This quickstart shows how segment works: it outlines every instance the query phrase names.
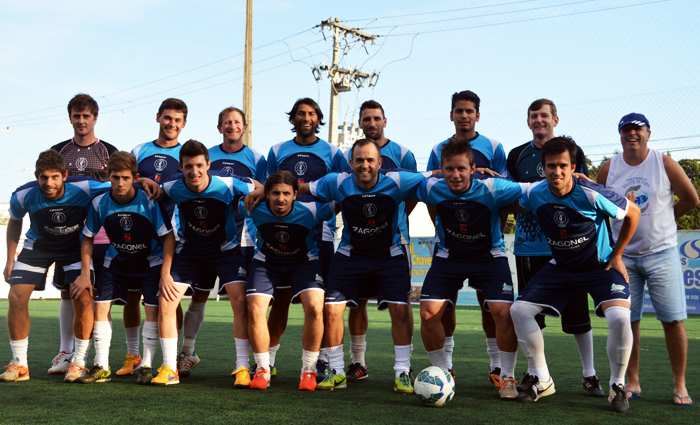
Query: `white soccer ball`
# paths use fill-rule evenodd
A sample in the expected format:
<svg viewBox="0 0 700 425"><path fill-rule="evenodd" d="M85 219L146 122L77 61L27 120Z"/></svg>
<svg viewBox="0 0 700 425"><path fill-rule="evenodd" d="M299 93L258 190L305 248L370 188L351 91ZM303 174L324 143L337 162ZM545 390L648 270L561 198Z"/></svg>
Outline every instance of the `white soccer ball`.
<svg viewBox="0 0 700 425"><path fill-rule="evenodd" d="M414 391L419 400L425 405L439 407L444 405L454 398L455 389L454 380L448 371L443 368L435 366L430 366L419 373L416 378L414 384Z"/></svg>

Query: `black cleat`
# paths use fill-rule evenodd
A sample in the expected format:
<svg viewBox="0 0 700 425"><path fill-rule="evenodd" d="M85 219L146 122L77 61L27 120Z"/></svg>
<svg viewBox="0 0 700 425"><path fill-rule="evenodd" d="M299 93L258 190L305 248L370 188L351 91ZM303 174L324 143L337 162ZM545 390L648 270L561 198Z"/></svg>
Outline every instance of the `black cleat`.
<svg viewBox="0 0 700 425"><path fill-rule="evenodd" d="M535 377L526 372L523 377L520 384L515 388L520 392L524 392L532 385L532 381Z"/></svg>
<svg viewBox="0 0 700 425"><path fill-rule="evenodd" d="M359 363L354 363L350 365L347 371L346 377L347 381L352 383L364 379L368 377L368 371L367 367L362 365Z"/></svg>
<svg viewBox="0 0 700 425"><path fill-rule="evenodd" d="M547 382L540 382L538 377L534 377L531 381L531 385L521 394L516 398L516 401L523 402L536 402L539 398L550 395L555 393L555 388L552 378Z"/></svg>
<svg viewBox="0 0 700 425"><path fill-rule="evenodd" d="M626 395L625 391L621 385L613 384L611 387L608 399L610 403L610 410L615 412L619 412L623 413L628 411L630 407Z"/></svg>
<svg viewBox="0 0 700 425"><path fill-rule="evenodd" d="M493 369L495 370L490 371L488 380L494 385L496 389L500 389L501 367L497 367Z"/></svg>
<svg viewBox="0 0 700 425"><path fill-rule="evenodd" d="M587 391L587 395L593 397L604 397L605 394L601 387L599 378L595 375L588 377L584 377L581 382L583 388Z"/></svg>
<svg viewBox="0 0 700 425"><path fill-rule="evenodd" d="M326 372L329 367L329 366L328 362L324 361L323 360L319 358L317 361L316 366L316 375L317 373L316 380L317 384L322 382L325 380L326 376Z"/></svg>

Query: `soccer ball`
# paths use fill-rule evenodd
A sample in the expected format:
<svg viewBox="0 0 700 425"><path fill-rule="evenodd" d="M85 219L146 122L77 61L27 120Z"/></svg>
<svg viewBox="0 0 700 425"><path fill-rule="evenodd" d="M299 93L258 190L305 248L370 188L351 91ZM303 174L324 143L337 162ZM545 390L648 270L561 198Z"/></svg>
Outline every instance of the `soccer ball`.
<svg viewBox="0 0 700 425"><path fill-rule="evenodd" d="M414 384L414 391L419 400L425 405L439 407L444 405L454 398L455 389L454 380L448 371L443 368L435 366L430 366L419 373L416 378Z"/></svg>

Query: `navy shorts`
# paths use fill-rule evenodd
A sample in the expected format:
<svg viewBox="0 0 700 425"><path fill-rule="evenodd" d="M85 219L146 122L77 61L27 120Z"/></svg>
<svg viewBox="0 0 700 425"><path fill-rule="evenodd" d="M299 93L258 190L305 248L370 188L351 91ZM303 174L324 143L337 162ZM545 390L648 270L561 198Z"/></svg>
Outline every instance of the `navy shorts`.
<svg viewBox="0 0 700 425"><path fill-rule="evenodd" d="M334 256L326 291L326 304L332 304L345 302L356 308L365 287L376 287L376 292L379 310L387 309L388 303L399 304L407 304L407 296L411 289L409 277L407 271L405 255L375 258L354 255L350 257L336 252Z"/></svg>
<svg viewBox="0 0 700 425"><path fill-rule="evenodd" d="M456 303L457 293L462 288L465 279L469 279L468 286L484 294L484 303L483 308L488 311L488 302L495 302L514 303L514 294L511 273L506 257L489 258L470 261L462 259L458 260L439 257L434 257L432 264L426 276L421 292L420 301L449 301L448 308L453 308Z"/></svg>
<svg viewBox="0 0 700 425"><path fill-rule="evenodd" d="M245 263L239 247L235 248L224 252L216 256L204 256L196 258L187 256L182 256L176 253L174 257L171 269L171 275L175 283L184 284L188 285L193 289L204 291L210 291L214 289L215 281L201 282L200 275L205 271L212 270L220 279L219 294L225 293L224 286L230 283L239 282L247 282L247 271L245 267Z"/></svg>
<svg viewBox="0 0 700 425"><path fill-rule="evenodd" d="M25 284L35 285L35 291L45 291L46 279L49 267L55 263L55 270L61 270L63 278L59 281L54 280L54 284L60 291L69 291L69 285L75 281L81 274L81 262L79 250L73 250L63 253L48 253L24 248L20 253L15 263L12 273L10 285ZM94 272L91 266L91 279L94 284Z"/></svg>
<svg viewBox="0 0 700 425"><path fill-rule="evenodd" d="M367 282L361 286L359 300L365 300L376 299L378 292L377 285L376 281L374 282ZM401 245L405 255L405 261L409 283L409 293L412 293L413 291L411 284L412 264L410 250L410 246L406 244Z"/></svg>
<svg viewBox="0 0 700 425"><path fill-rule="evenodd" d="M105 267L102 271L95 287L95 296L94 300L96 303L105 302L112 302L116 305L123 305L127 304L127 295L134 282L138 285L138 290L142 291L143 295L143 304L147 306L158 307L158 296L161 268L161 264L142 271L136 271Z"/></svg>
<svg viewBox="0 0 700 425"><path fill-rule="evenodd" d="M94 273L94 281L99 280L99 276L102 269L105 257L108 250L111 245L109 244L93 244L92 265ZM54 269L53 286L62 291L69 291L66 285L64 290L62 284L66 279L64 271L61 267L55 267Z"/></svg>
<svg viewBox="0 0 700 425"><path fill-rule="evenodd" d="M601 304L608 301L621 300L630 301L630 295L629 286L620 273L614 270L605 270L606 264L601 264L589 270L573 271L564 269L553 264L548 264L530 280L518 298L518 302L525 302L543 307L542 314L558 317L579 290L587 291L594 300L596 316L604 317Z"/></svg>
<svg viewBox="0 0 700 425"><path fill-rule="evenodd" d="M247 296L258 295L262 295L274 298L274 292L276 288L281 287L291 288L292 292L292 296L291 303L296 304L301 302L299 295L303 292L310 290L324 290L323 280L321 276L321 264L319 260L304 261L287 265L276 263L264 262L254 259L252 263L249 278L247 284Z"/></svg>
<svg viewBox="0 0 700 425"><path fill-rule="evenodd" d="M216 272L213 270L203 270L198 279L198 286L205 288L213 288L216 282L217 276ZM240 247L242 255L243 255L245 264L245 268L250 274L250 269L255 250L255 247ZM186 295L189 295L194 291L188 290L189 293Z"/></svg>

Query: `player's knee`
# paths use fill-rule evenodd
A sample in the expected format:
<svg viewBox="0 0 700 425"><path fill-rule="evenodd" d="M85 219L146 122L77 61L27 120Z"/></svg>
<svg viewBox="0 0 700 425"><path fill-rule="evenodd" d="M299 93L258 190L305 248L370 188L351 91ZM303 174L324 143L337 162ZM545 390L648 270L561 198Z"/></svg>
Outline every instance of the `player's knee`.
<svg viewBox="0 0 700 425"><path fill-rule="evenodd" d="M441 317L438 313L440 312L432 309L427 308L423 308L422 305L420 311L421 322L425 322L430 323L441 321Z"/></svg>
<svg viewBox="0 0 700 425"><path fill-rule="evenodd" d="M533 314L532 310L528 304L524 303L515 302L510 309L510 315L514 323L521 321L531 320L535 318L536 313Z"/></svg>

